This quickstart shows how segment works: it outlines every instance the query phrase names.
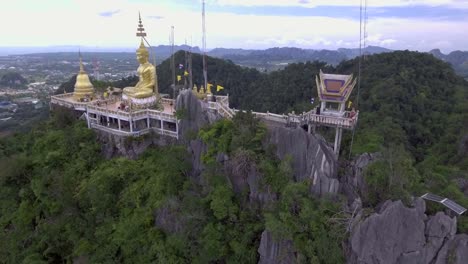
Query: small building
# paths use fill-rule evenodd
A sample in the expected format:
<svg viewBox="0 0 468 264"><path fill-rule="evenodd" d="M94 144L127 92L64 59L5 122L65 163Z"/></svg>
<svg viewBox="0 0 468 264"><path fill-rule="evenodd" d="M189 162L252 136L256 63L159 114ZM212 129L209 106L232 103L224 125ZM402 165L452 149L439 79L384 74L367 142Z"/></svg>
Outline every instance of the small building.
<svg viewBox="0 0 468 264"><path fill-rule="evenodd" d="M320 113L327 115L342 116L345 112L346 104L352 91L356 84L356 79L354 79L352 74L350 75L325 74L320 70L319 76L316 76L316 81L319 99L321 103L320 108Z"/></svg>

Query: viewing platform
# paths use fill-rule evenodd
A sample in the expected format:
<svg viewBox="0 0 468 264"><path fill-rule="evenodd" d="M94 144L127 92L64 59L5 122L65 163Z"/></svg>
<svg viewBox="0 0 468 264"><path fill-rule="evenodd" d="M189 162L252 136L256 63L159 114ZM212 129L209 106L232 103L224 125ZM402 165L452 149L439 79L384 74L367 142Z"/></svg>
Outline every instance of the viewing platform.
<svg viewBox="0 0 468 264"><path fill-rule="evenodd" d="M85 111L87 105L91 102L78 102L74 100L73 93L66 93L62 94L51 96L51 105L53 105L53 104L69 108L73 108L73 109L81 111Z"/></svg>
<svg viewBox="0 0 468 264"><path fill-rule="evenodd" d="M150 133L173 137L178 139L178 120L176 116L175 100L166 98L160 98L158 103L161 109L125 109L121 96L110 96L108 99L94 100L90 102L78 102L73 97L73 93L67 93L65 94L55 95L51 97L51 106L56 105L68 108L83 113L86 119L89 128L120 136L136 137ZM202 101L206 108L216 112L224 118L232 118L237 112L229 107L229 96L210 96Z"/></svg>
<svg viewBox="0 0 468 264"><path fill-rule="evenodd" d="M73 93L68 93L64 94L51 96L51 106L56 105L76 110L83 113L87 121L88 127L94 129L120 136L131 136L136 137L153 132L157 134L178 138L178 121L175 114L175 101L171 99L161 98L160 103L163 108L159 110L155 109L125 110L123 103L120 97L113 97L103 100L96 100L89 102L77 102L73 97Z"/></svg>
<svg viewBox="0 0 468 264"><path fill-rule="evenodd" d="M317 114L309 112L301 116L303 120L300 120L300 125L302 126L306 124L308 125L323 126L338 128L341 128L349 130L353 130L356 124L358 119L359 114L358 110L357 112L346 111L341 115L336 115L325 113L321 114Z"/></svg>

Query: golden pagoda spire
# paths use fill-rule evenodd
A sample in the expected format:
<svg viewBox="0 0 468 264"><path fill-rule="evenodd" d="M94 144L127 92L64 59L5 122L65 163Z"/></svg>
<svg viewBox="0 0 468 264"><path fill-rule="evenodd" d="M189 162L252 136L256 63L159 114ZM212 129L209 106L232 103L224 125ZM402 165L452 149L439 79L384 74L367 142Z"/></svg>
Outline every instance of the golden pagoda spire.
<svg viewBox="0 0 468 264"><path fill-rule="evenodd" d="M82 57L80 49L79 52L79 57L80 69L80 73L85 73L84 68L82 61Z"/></svg>
<svg viewBox="0 0 468 264"><path fill-rule="evenodd" d="M139 13L139 20L136 36L138 37L142 37L142 38L147 36L146 32L143 31L145 31L144 27L142 23L140 11Z"/></svg>
<svg viewBox="0 0 468 264"><path fill-rule="evenodd" d="M94 95L94 88L92 84L89 79L89 77L86 73L83 65L81 51L79 51L80 70L78 74L77 73L76 81L74 89L74 93L73 98L74 96L75 100L80 100L86 98L90 100L91 100Z"/></svg>

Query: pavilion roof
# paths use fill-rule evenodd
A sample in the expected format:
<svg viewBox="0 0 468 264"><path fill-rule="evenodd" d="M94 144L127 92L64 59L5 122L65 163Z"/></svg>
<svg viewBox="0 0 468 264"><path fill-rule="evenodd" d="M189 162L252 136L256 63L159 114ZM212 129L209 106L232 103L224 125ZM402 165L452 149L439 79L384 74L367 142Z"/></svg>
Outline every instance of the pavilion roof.
<svg viewBox="0 0 468 264"><path fill-rule="evenodd" d="M316 76L316 80L318 92L319 97L321 101L341 103L347 101L356 83L356 79L354 79L352 74L350 75L329 74L325 74L320 70L319 76Z"/></svg>

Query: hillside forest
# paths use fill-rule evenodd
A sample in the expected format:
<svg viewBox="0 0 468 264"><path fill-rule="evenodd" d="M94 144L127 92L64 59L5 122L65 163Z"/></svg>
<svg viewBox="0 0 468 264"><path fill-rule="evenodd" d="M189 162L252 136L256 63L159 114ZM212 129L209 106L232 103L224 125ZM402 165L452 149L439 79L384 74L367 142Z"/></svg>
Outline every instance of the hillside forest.
<svg viewBox="0 0 468 264"><path fill-rule="evenodd" d="M348 234L343 226L334 222L346 200L343 196L317 198L309 193L306 182L295 182L291 176L291 165L288 159L280 160L271 152L274 147L261 144L269 129L249 113L238 114L231 120L221 120L202 129L195 135L209 147L202 159L206 168L201 177L203 181L193 179L189 153L183 145L150 148L136 160L117 157L106 160L100 154L101 148L93 131L65 110L52 113L50 119L28 132L0 139L0 224L2 228L0 239L0 263L66 263L79 260L94 263L257 263L261 231L267 229L276 237L290 239L298 252L298 259L305 263L345 263L344 243ZM357 130L344 134L341 152L339 178L346 173L346 165L361 154L379 152L383 158L367 167L364 174L369 190L363 198L363 204L370 213L387 199L407 201L428 191L450 198L468 208L468 82L454 73L450 65L429 54L405 51L368 56L362 62L361 86L353 91L350 99L360 112ZM320 69L327 73L358 74L358 58L340 63L334 67L318 61L288 65L285 69L267 74L218 59L208 58L208 82L226 87L218 94L229 94L232 108L280 113L309 111L313 106L310 98L318 98L314 79ZM217 157L221 154L253 160L262 176L262 187L272 191L276 198L266 206L250 203L246 192L235 192L221 169ZM166 60L158 68L158 79L161 92L171 94L170 62ZM201 57L193 54L194 83L201 84ZM458 220L458 232L468 233L468 217L462 215ZM427 213L432 214L444 208L428 203ZM134 77L113 85L124 87L136 82ZM184 63L184 52L177 52L176 63ZM318 132L326 138L333 132L321 127ZM69 92L72 81L62 87Z"/></svg>

